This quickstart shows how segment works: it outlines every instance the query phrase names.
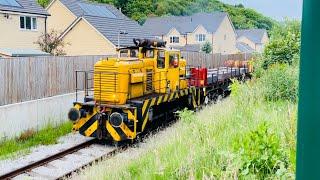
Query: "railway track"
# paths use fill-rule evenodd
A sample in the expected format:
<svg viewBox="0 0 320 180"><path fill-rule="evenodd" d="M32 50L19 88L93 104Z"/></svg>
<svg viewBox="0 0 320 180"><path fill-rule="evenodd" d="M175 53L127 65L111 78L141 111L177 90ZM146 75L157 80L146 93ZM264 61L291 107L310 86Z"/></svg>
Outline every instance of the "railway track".
<svg viewBox="0 0 320 180"><path fill-rule="evenodd" d="M65 179L72 176L72 174L93 164L107 159L113 156L126 150L132 146L144 141L149 135L157 133L174 124L178 119L176 116L172 116L169 123L165 123L159 126L158 128L149 130L147 133L141 134L139 140L135 143L126 143L116 146L108 144L104 145L98 142L98 140L94 139L89 140L57 153L49 156L40 160L33 162L27 165L5 173L0 176L0 180L5 179Z"/></svg>
<svg viewBox="0 0 320 180"><path fill-rule="evenodd" d="M114 155L127 149L129 145L124 145L116 147L97 144L97 140L93 139L72 147L65 150L29 164L1 175L0 174L0 179L61 179L70 176L74 172L85 167L109 157L114 156Z"/></svg>
<svg viewBox="0 0 320 180"><path fill-rule="evenodd" d="M120 144L116 146L108 144L102 144L97 141L99 140L93 139L89 140L82 143L66 149L57 153L31 163L27 165L13 170L0 175L0 180L5 179L64 179L71 176L76 172L95 163L102 161L111 157L126 150L132 146L136 145L140 142L143 142L148 136L164 129L170 126L176 122L176 120L172 120L170 123L161 125L159 128L153 129L148 132L144 134L140 135L139 142L133 143L126 143Z"/></svg>

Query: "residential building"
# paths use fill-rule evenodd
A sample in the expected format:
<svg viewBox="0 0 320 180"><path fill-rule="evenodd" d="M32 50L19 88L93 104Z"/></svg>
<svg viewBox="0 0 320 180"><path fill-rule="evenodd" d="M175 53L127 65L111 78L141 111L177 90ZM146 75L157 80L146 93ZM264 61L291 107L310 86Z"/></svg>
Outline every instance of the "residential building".
<svg viewBox="0 0 320 180"><path fill-rule="evenodd" d="M147 19L143 27L149 31L155 37L167 41L168 45L172 47L179 47L186 50L190 49L200 51L201 46L204 42L208 42L212 44L213 49L213 53L219 53L228 54L237 52L236 43L236 39L237 37L236 32L228 14L223 12L217 12L213 13L197 13L190 16L180 16L158 17L154 17Z"/></svg>
<svg viewBox="0 0 320 180"><path fill-rule="evenodd" d="M133 38L150 38L151 36L136 22L128 18L112 5L90 2L82 0L53 0L46 9L51 15L48 19L48 24L49 28L61 32L61 37L67 45L64 49L67 55L98 55L115 54L117 47L129 46L133 45Z"/></svg>
<svg viewBox="0 0 320 180"><path fill-rule="evenodd" d="M242 30L237 30L237 47L241 47L239 46L246 47L251 51L261 53L263 52L265 46L269 41L269 39L267 31L264 29L246 29ZM243 49L239 48L241 49L238 48L240 52L243 52Z"/></svg>
<svg viewBox="0 0 320 180"><path fill-rule="evenodd" d="M36 0L0 0L0 27L1 31L0 36L0 48L23 49L39 49L39 46L35 43L41 35L45 34L47 29L46 26L46 22L49 15L42 7L37 4Z"/></svg>
<svg viewBox="0 0 320 180"><path fill-rule="evenodd" d="M239 53L254 53L255 51L255 49L254 49L247 44L243 42L237 42L236 45L237 48Z"/></svg>

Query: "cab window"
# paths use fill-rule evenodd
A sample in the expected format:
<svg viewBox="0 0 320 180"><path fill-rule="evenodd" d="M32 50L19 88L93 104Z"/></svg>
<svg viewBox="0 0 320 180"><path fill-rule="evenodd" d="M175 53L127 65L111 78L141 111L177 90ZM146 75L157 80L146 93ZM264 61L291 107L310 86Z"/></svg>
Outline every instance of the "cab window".
<svg viewBox="0 0 320 180"><path fill-rule="evenodd" d="M132 57L137 58L138 56L138 50L136 49L131 49L130 52L130 57Z"/></svg>
<svg viewBox="0 0 320 180"><path fill-rule="evenodd" d="M145 55L146 58L153 58L154 56L154 50L146 50Z"/></svg>
<svg viewBox="0 0 320 180"><path fill-rule="evenodd" d="M176 53L172 54L170 54L169 57L169 64L170 68L174 68L178 67L179 59L179 55Z"/></svg>
<svg viewBox="0 0 320 180"><path fill-rule="evenodd" d="M157 64L157 68L161 69L165 68L165 51L158 51Z"/></svg>
<svg viewBox="0 0 320 180"><path fill-rule="evenodd" d="M128 57L128 50L126 49L122 49L124 50L120 50L120 51L119 54L120 52L120 57Z"/></svg>

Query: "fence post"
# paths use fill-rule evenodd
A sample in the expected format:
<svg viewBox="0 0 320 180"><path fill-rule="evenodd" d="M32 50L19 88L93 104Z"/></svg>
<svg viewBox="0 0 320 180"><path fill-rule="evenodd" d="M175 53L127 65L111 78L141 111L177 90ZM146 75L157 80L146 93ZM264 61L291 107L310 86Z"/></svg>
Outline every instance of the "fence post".
<svg viewBox="0 0 320 180"><path fill-rule="evenodd" d="M320 54L316 53L320 48L320 44L315 42L320 42L320 24L318 23L320 16L320 12L317 7L320 7L320 0L305 0L303 3L303 9L302 32L300 72L299 104L298 121L297 150L297 165L296 178L299 180L305 179L312 180L320 179L319 166L320 168L320 133L319 129L320 125L319 113L320 103L320 98L319 94L320 90L320 79L319 74L320 58Z"/></svg>

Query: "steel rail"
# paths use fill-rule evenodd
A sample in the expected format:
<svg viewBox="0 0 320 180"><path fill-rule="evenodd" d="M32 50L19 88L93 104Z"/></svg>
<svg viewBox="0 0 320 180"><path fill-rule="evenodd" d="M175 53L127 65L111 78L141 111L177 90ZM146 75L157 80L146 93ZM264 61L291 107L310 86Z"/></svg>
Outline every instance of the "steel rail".
<svg viewBox="0 0 320 180"><path fill-rule="evenodd" d="M88 167L94 165L92 164L97 163L107 159L114 156L119 153L123 152L129 148L131 146L127 144L118 147L104 155L101 156L86 164L70 172L68 172L62 176L56 179L59 180L63 180L72 177L73 174L80 171L81 170Z"/></svg>
<svg viewBox="0 0 320 180"><path fill-rule="evenodd" d="M59 180L63 180L72 177L73 174L87 167L91 166L95 163L97 163L107 159L116 155L119 153L123 152L130 148L131 147L133 147L139 143L144 141L148 136L163 130L168 127L174 124L177 120L177 118L172 118L170 123L164 124L163 124L159 127L148 131L143 134L139 134L141 135L141 138L139 142L130 143L126 143L121 145L120 146L104 155L103 155L88 163L78 168L77 169L67 173L56 179Z"/></svg>
<svg viewBox="0 0 320 180"><path fill-rule="evenodd" d="M141 139L140 138L139 142L125 143L120 145L111 151L91 161L72 171L66 173L60 177L56 178L59 180L65 179L72 176L72 175L80 170L92 165L95 163L97 163L107 159L127 150L128 148L132 147L138 143L144 141L148 136L163 130L172 125L179 119L175 117L174 118L175 114L174 116L169 118L169 122L161 124L158 128L150 129L143 133L139 135ZM61 152L57 153L53 155L32 163L25 166L4 174L0 175L0 179L11 179L25 173L27 173L31 171L36 168L43 166L55 160L61 159L62 158L68 155L94 144L98 142L98 140L97 139L93 139L83 143L70 148Z"/></svg>
<svg viewBox="0 0 320 180"><path fill-rule="evenodd" d="M70 148L66 150L60 152L53 155L40 160L29 164L20 168L14 170L10 172L0 175L0 179L11 179L17 176L25 173L29 171L29 172L33 169L40 167L53 161L61 158L78 151L91 145L97 142L96 138L83 143Z"/></svg>

